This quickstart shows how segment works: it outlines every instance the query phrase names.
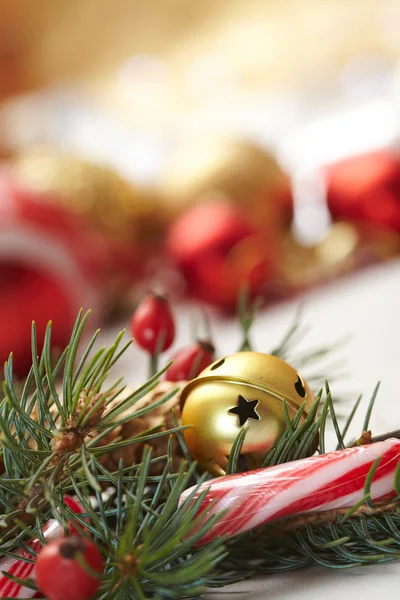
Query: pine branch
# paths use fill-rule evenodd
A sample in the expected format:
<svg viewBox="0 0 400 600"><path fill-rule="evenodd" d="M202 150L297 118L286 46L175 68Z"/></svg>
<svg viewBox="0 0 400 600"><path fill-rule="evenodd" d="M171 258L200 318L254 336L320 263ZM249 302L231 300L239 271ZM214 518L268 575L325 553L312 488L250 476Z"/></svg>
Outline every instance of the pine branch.
<svg viewBox="0 0 400 600"><path fill-rule="evenodd" d="M206 587L220 587L254 574L254 561L257 560L257 574L290 570L313 564L342 568L397 560L400 556L400 466L396 471L394 487L398 496L388 504L372 505L369 492L373 471L367 477L363 502L348 511L334 511L293 518L279 524L273 524L226 541L218 540L204 547L195 544L215 522L216 516L205 523L196 515L203 497L193 502L194 492L180 507L178 501L181 492L196 483L200 485L210 475L200 473L188 454L178 417L172 418L173 427L149 427L126 439L113 435L129 421L147 416L174 397L176 390L170 390L151 404L134 406L157 386L158 380L168 365L138 389L116 402L124 388L121 379L112 383L111 369L130 344L122 345L122 331L111 346L95 350L97 331L81 353L80 346L87 315L79 314L69 345L54 365L51 356L51 325L47 328L42 353L38 356L35 326L32 330L33 366L22 388L13 384L12 355L5 366L4 397L0 404L1 456L3 469L0 488L0 553L10 556L16 545L25 545L32 536L44 540L43 525L50 518L56 518L66 531L71 519L82 527L82 534L91 536L106 557L106 568L99 598L163 598L201 598ZM344 425L340 427L329 385L324 383L307 417L303 418L303 406L292 419L284 403L287 428L264 457L264 466L270 466L326 452L326 425L329 418L333 424L339 447L344 447L347 432L360 402L359 398ZM134 444L142 446L166 436L165 453L154 457L150 449L144 449L136 465L120 463L114 472L104 465L103 456ZM242 349L250 347L250 330L256 313L243 302L240 321L244 334ZM244 429L236 440L229 458L228 471L234 473L242 469L241 450L245 435ZM287 356L301 330L295 324L274 352L281 357ZM75 494L85 511L77 516L64 503L65 493ZM315 366L321 358L329 357L326 349L300 358L299 364ZM173 467L175 441L181 444L182 466L176 471ZM364 424L367 429L377 389L370 402ZM156 476L150 470L156 464L161 468ZM362 430L360 439L366 439Z"/></svg>
<svg viewBox="0 0 400 600"><path fill-rule="evenodd" d="M147 598L183 598L200 597L207 585L221 585L238 579L218 574L217 566L226 555L222 542L217 542L199 551L193 551L196 542L214 522L214 518L193 536L191 532L199 505L198 501L189 506L190 500L178 507L180 493L192 484L196 466L193 462L187 469L183 462L178 473L172 471L172 447L169 443L167 455L152 459L150 449L145 450L138 465L123 466L122 461L116 473L109 472L100 461L101 455L129 444L140 443L163 436L179 435L183 428L179 424L171 430L154 428L127 439L101 446L106 436L132 418L140 418L168 401L177 391L171 391L152 404L134 411L134 405L155 386L166 367L137 390L115 406L112 402L122 390L115 384L102 393L102 387L109 375L122 338L121 333L109 348L101 348L91 354L97 335L92 338L78 363L78 348L87 316L79 315L68 346L54 368L51 362L51 325L47 328L42 355L37 357L36 330L32 328L33 365L20 396L12 380L12 356L5 367L5 397L0 406L0 422L2 430L2 454L4 469L1 479L0 494L2 536L0 550L5 555L17 543L25 544L27 537L38 537L44 540L43 526L50 517L57 519L67 532L67 521L77 522L97 543L108 559L100 597ZM73 514L63 501L65 493L75 493L84 509L82 516ZM150 476L149 467L160 460L165 464L161 476ZM58 394L57 378L61 376L63 395ZM115 490L105 498L102 489Z"/></svg>
<svg viewBox="0 0 400 600"><path fill-rule="evenodd" d="M82 515L75 515L64 504L61 497L56 502L52 489L46 490L52 499L52 514L65 525L73 517L101 547L107 559L106 570L99 598L104 599L112 597L137 598L190 598L203 592L206 584L213 585L213 577L218 582L216 567L227 556L223 544L218 541L195 553L191 550L196 542L215 522L215 518L204 524L198 533L191 535L192 524L199 520L196 514L204 495L192 505L193 493L181 507L177 507L180 493L189 486L194 466L186 472L184 463L177 474L171 474L171 461L167 461L162 475L150 496L146 491L149 481L148 474L151 461L151 450L147 449L139 466L131 468L129 478L121 463L117 474L108 473L109 481L115 485L115 492L105 500L100 492L95 493L96 507L92 505L90 498L92 490L87 479L99 481L99 468L103 476L107 474L107 470L92 459L88 465L90 476L69 472L71 485L85 511ZM166 494L167 481L171 481L171 486ZM89 517L90 525L86 524Z"/></svg>
<svg viewBox="0 0 400 600"><path fill-rule="evenodd" d="M276 525L269 530L269 535L274 536L279 535L285 532L293 531L297 529L301 529L308 525L323 525L327 526L344 521L350 518L357 518L361 516L376 516L382 513L395 514L398 509L398 501L389 501L377 504L373 507L368 506L363 498L362 504L357 507L350 514L348 509L341 509L317 512L294 516L284 521L276 523Z"/></svg>
<svg viewBox="0 0 400 600"><path fill-rule="evenodd" d="M0 505L2 512L2 541L14 544L16 519L29 525L39 511L42 515L46 504L44 482L49 481L53 484L63 484L68 480L70 469L77 471L82 469L88 473L87 462L91 455L99 456L108 450L98 443L106 436L124 423L127 418L122 413L130 408L154 386L166 367L123 401L117 408L106 412L108 400L122 390L113 385L107 395L101 392L101 388L108 376L122 338L122 331L110 348L101 348L90 358L90 351L85 351L77 366L76 362L79 344L89 313L84 316L80 313L76 322L69 345L53 369L51 363L51 323L47 328L41 357L37 356L36 328L33 323L32 332L33 364L20 397L13 383L11 355L5 366L4 398L0 407L0 425L2 432L2 454L5 484L0 487ZM142 433L109 447L109 451L130 444L142 444L148 438ZM172 394L165 394L154 406L141 409L134 416L138 417L168 401ZM56 377L62 374L63 398L58 394ZM168 436L177 430L173 429L150 434L153 438L157 436ZM93 347L97 334L89 342L89 350ZM30 395L34 381L36 387ZM95 430L98 435L90 437Z"/></svg>

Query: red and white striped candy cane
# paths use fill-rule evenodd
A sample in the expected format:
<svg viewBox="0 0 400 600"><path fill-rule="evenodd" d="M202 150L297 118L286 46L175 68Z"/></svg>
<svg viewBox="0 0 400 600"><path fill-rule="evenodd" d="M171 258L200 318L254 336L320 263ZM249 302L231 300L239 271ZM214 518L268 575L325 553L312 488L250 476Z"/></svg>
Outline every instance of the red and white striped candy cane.
<svg viewBox="0 0 400 600"><path fill-rule="evenodd" d="M394 474L400 458L400 440L390 439L384 441L320 455L254 471L222 477L201 485L195 497L207 488L208 492L199 511L207 517L227 511L199 542L204 545L219 536L231 537L272 521L303 513L351 507L363 498L366 478L375 460L381 458L370 488L372 500L377 500L394 495ZM194 488L186 490L181 496L180 502L184 501Z"/></svg>
<svg viewBox="0 0 400 600"><path fill-rule="evenodd" d="M24 559L33 559L42 547L42 542L38 539L34 539L27 543L34 553L31 553L25 548L15 550L14 554L18 555L22 558L15 558L7 557L0 559L0 598L32 598L36 592L12 580L2 573L6 572L13 576L23 580L30 579L34 579L35 573L35 564ZM43 526L43 533L46 541L50 541L64 535L64 530L57 520L52 519ZM65 497L64 500L70 509L79 514L83 512L81 505L71 497ZM76 531L72 523L70 525L70 531Z"/></svg>

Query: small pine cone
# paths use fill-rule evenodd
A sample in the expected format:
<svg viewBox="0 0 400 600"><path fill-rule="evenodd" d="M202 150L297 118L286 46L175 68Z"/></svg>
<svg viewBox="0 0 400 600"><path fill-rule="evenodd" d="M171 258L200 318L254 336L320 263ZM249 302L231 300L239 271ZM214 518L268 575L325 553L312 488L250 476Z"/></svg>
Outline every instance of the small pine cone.
<svg viewBox="0 0 400 600"><path fill-rule="evenodd" d="M52 441L51 446L53 452L60 455L72 453L72 452L76 451L82 442L82 436L78 430L69 430L60 432L54 437Z"/></svg>
<svg viewBox="0 0 400 600"><path fill-rule="evenodd" d="M172 415L172 410L175 410L179 422L180 418L180 391L164 404L141 417L135 417L135 412L157 401L164 395L179 387L182 388L186 382L174 382L162 381L149 393L124 412L123 416L131 414L132 418L117 428L108 436L101 441L101 445L107 445L114 441L127 439L139 435L145 431L160 426L164 429L169 429L174 427ZM134 443L106 454L102 458L102 463L111 471L117 470L120 458L126 466L140 463L143 450L145 445L152 447L152 459L166 454L169 436L167 435L142 443ZM173 435L173 465L176 470L182 459L179 442ZM114 407L131 394L133 390L126 390L107 406L107 411ZM165 465L164 460L150 466L150 475L160 475Z"/></svg>
<svg viewBox="0 0 400 600"><path fill-rule="evenodd" d="M85 429L94 429L101 419L103 415L105 408L106 395L100 393L94 394L88 401L88 392L84 389L81 393L78 400L77 407L75 415L76 418L79 418L81 412L84 411L87 415L98 403L98 405L93 412L89 417L85 424ZM101 398L103 400L100 402L99 402Z"/></svg>

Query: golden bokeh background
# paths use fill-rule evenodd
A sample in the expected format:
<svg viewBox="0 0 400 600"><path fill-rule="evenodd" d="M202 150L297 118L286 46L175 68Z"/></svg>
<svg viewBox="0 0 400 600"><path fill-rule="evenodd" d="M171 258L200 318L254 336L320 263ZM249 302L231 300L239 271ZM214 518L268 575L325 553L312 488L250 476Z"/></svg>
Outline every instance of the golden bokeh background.
<svg viewBox="0 0 400 600"><path fill-rule="evenodd" d="M318 80L323 83L338 72L354 54L375 53L390 64L395 64L400 54L400 3L396 0L206 0L199 2L191 0L70 0L66 2L59 0L0 0L0 31L2 40L3 94L30 87L40 87L73 79L89 90L99 102L123 111L130 118L137 119L145 101L122 92L118 73L125 60L138 55L149 55L158 61L168 81L161 95L156 85L153 92L159 98L151 105L158 115L194 109L198 101L190 80L190 70L196 62L201 81L201 73L219 83L221 78L234 79L236 86L235 101L264 89L289 90ZM208 72L207 57L217 57L221 61L214 74ZM14 68L4 57L14 56Z"/></svg>
<svg viewBox="0 0 400 600"><path fill-rule="evenodd" d="M43 212L54 207L75 221L79 249L66 238L64 251L80 270L81 245L91 240L98 267L97 278L89 292L98 298L100 320L131 310L145 287L160 283L178 298L191 298L233 312L243 280L249 283L252 292L274 303L375 262L388 260L399 254L400 242L400 113L400 0L117 0L0 0L0 164L9 194L3 195L3 205L16 211L29 204L29 220L17 224L23 234L12 239L13 252L20 252L29 232ZM43 248L56 224L56 218L31 242L51 275L51 283L40 281L31 264L22 266L38 287L36 312L18 303L27 297L28 284L21 292L19 271L9 262L9 243L4 241L4 280L11 281L7 293L0 294L0 316L8 327L10 306L18 325L25 314L27 332L33 317L45 326L55 303L46 286L57 292L58 265L46 262L53 255ZM70 299L71 284L62 297L74 317L76 298ZM4 356L8 357L16 325L4 337ZM18 186L7 179L10 173L30 190L19 195ZM60 325L62 336L70 335L66 318ZM39 194L35 211L30 204L30 193ZM10 235L5 221L0 237ZM30 348L26 344L24 357L31 361ZM336 161L351 160L335 168Z"/></svg>

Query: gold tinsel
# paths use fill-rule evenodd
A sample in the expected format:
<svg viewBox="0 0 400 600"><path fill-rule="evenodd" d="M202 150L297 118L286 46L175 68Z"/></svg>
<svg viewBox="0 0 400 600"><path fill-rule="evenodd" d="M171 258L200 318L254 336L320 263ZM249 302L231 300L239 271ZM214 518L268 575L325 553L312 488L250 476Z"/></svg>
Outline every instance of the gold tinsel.
<svg viewBox="0 0 400 600"><path fill-rule="evenodd" d="M160 200L155 193L135 187L108 166L93 163L71 154L62 153L53 148L43 146L27 149L16 156L13 162L13 166L19 177L33 189L45 194L43 200L49 202L58 202L74 213L85 216L96 229L104 235L120 241L135 241L139 238L157 235L164 226L164 214L160 207Z"/></svg>

